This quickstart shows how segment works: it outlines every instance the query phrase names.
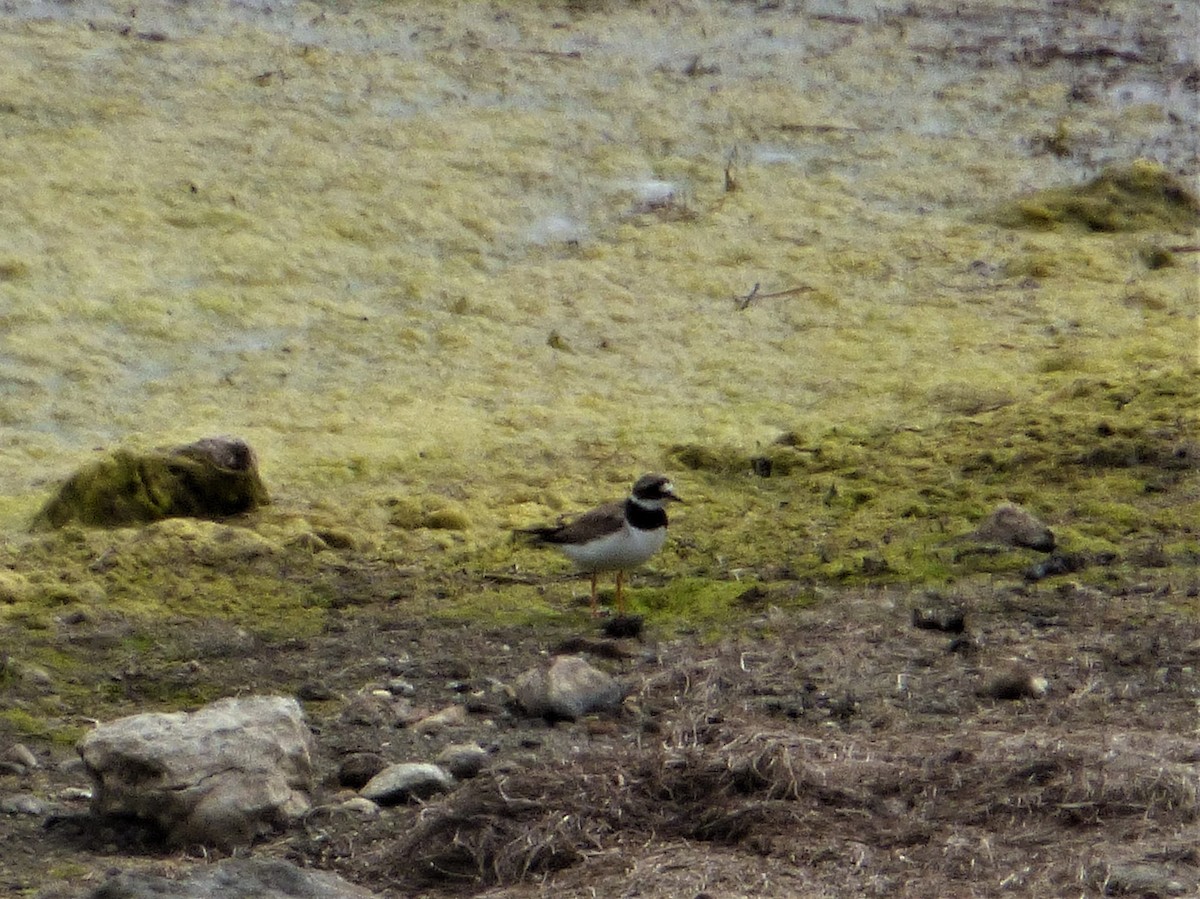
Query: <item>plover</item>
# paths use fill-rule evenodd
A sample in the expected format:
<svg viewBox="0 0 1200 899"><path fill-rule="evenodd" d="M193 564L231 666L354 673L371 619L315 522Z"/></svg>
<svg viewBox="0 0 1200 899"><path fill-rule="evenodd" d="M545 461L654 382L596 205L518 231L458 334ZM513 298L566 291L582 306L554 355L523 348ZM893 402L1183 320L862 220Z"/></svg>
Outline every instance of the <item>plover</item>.
<svg viewBox="0 0 1200 899"><path fill-rule="evenodd" d="M586 512L573 519L553 526L533 528L520 531L539 545L552 546L565 554L581 572L591 575L591 608L593 616L597 615L597 581L600 571L616 571L616 603L618 615L624 615L623 581L625 572L644 563L663 546L667 533L668 517L664 506L669 502L681 502L668 478L659 474L644 474L634 485L628 499L606 504Z"/></svg>

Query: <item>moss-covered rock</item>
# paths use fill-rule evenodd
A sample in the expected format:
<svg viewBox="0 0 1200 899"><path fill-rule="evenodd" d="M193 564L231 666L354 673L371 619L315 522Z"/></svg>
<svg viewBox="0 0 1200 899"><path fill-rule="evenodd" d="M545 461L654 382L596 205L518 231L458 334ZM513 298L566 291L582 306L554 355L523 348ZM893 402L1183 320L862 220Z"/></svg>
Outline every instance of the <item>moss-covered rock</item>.
<svg viewBox="0 0 1200 899"><path fill-rule="evenodd" d="M800 444L800 438L789 432L771 444L749 452L733 446L710 446L694 443L673 445L668 451L671 462L693 471L703 471L726 476L752 474L762 477L786 475L799 468L803 469L820 450L803 448Z"/></svg>
<svg viewBox="0 0 1200 899"><path fill-rule="evenodd" d="M32 523L35 530L59 528L71 522L100 527L119 527L177 517L221 518L249 511L269 502L269 495L259 476L256 457L249 445L236 438L216 437L173 448L141 452L119 449L74 473L38 513Z"/></svg>
<svg viewBox="0 0 1200 899"><path fill-rule="evenodd" d="M1053 228L1063 224L1077 224L1097 232L1122 232L1146 230L1188 231L1200 224L1200 200L1177 178L1155 163L1145 160L1138 160L1128 166L1108 168L1093 180L1082 185L1050 188L1020 198L1001 208L996 217L1001 224L1010 227Z"/></svg>

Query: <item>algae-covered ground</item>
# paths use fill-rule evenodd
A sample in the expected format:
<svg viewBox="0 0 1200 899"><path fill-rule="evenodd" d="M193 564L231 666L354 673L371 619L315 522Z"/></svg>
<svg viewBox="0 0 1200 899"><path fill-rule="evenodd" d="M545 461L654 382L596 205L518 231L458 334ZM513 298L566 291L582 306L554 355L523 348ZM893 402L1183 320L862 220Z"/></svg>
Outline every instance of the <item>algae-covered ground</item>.
<svg viewBox="0 0 1200 899"><path fill-rule="evenodd" d="M46 768L29 785L0 774L0 794L39 789L53 800L76 773L60 767L91 720L254 690L292 692L317 679L350 696L400 656L420 690L511 675L589 624L565 563L511 541L510 532L620 495L643 470L668 471L683 497L667 548L633 579L632 606L646 618L645 644L626 664L662 742L679 747L684 720L717 715L750 728L781 727L780 742L840 735L920 766L915 733L954 742L979 729L1071 741L1078 735L1194 737L1200 623L1200 249L1196 197L1200 99L1194 3L792 3L116 3L83 0L0 6L0 749L18 739L42 753ZM691 846L724 853L727 871L770 870L779 887L726 882L728 895L831 895L851 868L861 890L930 895L1101 891L1130 808L1183 845L1196 826L1193 801L1131 799L1111 825L1089 818L1086 865L1065 812L1030 826L1069 856L1015 877L1021 852L993 852L1005 808L959 821L978 842L928 853L906 893L902 841L865 850L830 842L829 856L790 856L756 826L647 842L604 880L607 894L677 895ZM256 450L271 504L239 518L30 533L29 524L63 478L106 454L179 444L217 433L241 436ZM11 829L1 882L24 895L64 895L111 866L153 863L127 847L55 837L60 869L35 862L36 829ZM955 715L908 717L894 678L927 669L953 695L1017 659L1042 667L1053 688L1035 709L954 698ZM1053 528L1058 556L978 545L969 534L1001 502L1019 503ZM930 603L965 608L982 656L918 653L907 614ZM507 888L486 878L430 885L313 845L291 851L382 890ZM335 700L309 706L327 737L322 763L374 740L399 756L427 745L395 734L340 734ZM605 738L643 746L645 715L539 735L548 757ZM767 658L768 682L722 694L725 666L749 653ZM1195 854L1153 859L1154 827L1114 855L1195 875ZM809 683L831 700L805 717L761 708L768 693L788 707ZM502 756L529 735L510 721L497 739ZM1113 722L1108 701L1125 695L1138 713ZM678 671L709 688L661 692Z"/></svg>

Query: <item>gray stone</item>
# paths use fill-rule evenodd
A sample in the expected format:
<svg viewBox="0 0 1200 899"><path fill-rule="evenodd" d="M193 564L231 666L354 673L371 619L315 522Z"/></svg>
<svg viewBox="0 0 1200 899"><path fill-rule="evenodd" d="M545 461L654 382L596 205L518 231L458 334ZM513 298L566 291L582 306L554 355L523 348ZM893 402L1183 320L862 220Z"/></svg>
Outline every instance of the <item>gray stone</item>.
<svg viewBox="0 0 1200 899"><path fill-rule="evenodd" d="M592 666L579 656L561 656L555 658L547 670L531 669L518 677L515 687L516 700L523 711L529 716L572 720L593 712L614 710L622 703L625 691L622 685L609 675Z"/></svg>
<svg viewBox="0 0 1200 899"><path fill-rule="evenodd" d="M78 750L94 786L93 812L102 815L131 816L156 824L171 844L202 844L232 847L245 844L306 812L312 786L311 737L296 699L280 697L247 697L222 700L192 713L155 713L135 715L101 725L81 740Z"/></svg>
<svg viewBox="0 0 1200 899"><path fill-rule="evenodd" d="M414 685L410 682L402 678L397 677L389 679L386 688L392 695L410 697L414 696L416 691Z"/></svg>
<svg viewBox="0 0 1200 899"><path fill-rule="evenodd" d="M1166 867L1156 865L1136 864L1115 864L1109 870L1103 884L1105 895L1130 894L1144 896L1170 896L1183 895L1190 892L1189 887Z"/></svg>
<svg viewBox="0 0 1200 899"><path fill-rule="evenodd" d="M367 784L370 780L387 766L386 760L380 754L368 752L361 752L351 754L344 758L339 766L338 775L338 783L342 786L354 789L359 789Z"/></svg>
<svg viewBox="0 0 1200 899"><path fill-rule="evenodd" d="M47 804L31 794L21 793L7 796L0 798L0 813L13 815L20 814L38 816L45 814L47 810Z"/></svg>
<svg viewBox="0 0 1200 899"><path fill-rule="evenodd" d="M330 873L300 868L282 860L260 859L226 859L214 864L200 866L181 879L175 880L142 872L121 873L106 882L90 894L90 899L373 899L378 895Z"/></svg>
<svg viewBox="0 0 1200 899"><path fill-rule="evenodd" d="M424 763L402 763L390 765L370 780L360 791L361 796L383 805L394 805L413 799L424 799L438 793L453 789L454 779L446 770L437 765Z"/></svg>
<svg viewBox="0 0 1200 899"><path fill-rule="evenodd" d="M40 765L37 758L30 749L21 743L15 743L6 750L1 758L5 761L13 763L29 770L38 769Z"/></svg>
<svg viewBox="0 0 1200 899"><path fill-rule="evenodd" d="M413 724L414 730L423 735L433 735L447 728L460 726L467 723L468 715L466 708L458 703L444 708L435 713L425 716Z"/></svg>
<svg viewBox="0 0 1200 899"><path fill-rule="evenodd" d="M298 688L296 694L298 699L308 702L327 701L337 698L336 692L328 685L320 681L311 681L303 684Z"/></svg>
<svg viewBox="0 0 1200 899"><path fill-rule="evenodd" d="M447 769L453 777L460 780L469 779L477 776L482 769L487 759L488 754L486 750L474 743L453 744L444 748L435 759L436 763Z"/></svg>

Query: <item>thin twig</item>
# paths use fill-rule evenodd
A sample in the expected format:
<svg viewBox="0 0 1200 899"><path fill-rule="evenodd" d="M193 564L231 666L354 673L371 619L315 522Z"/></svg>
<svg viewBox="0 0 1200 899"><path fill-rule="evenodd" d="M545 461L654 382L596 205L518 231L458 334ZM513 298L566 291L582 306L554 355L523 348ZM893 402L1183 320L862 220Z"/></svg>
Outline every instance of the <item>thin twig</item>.
<svg viewBox="0 0 1200 899"><path fill-rule="evenodd" d="M746 296L739 298L738 310L741 311L746 309L758 294L760 287L760 282L756 282L751 290Z"/></svg>
<svg viewBox="0 0 1200 899"><path fill-rule="evenodd" d="M802 294L814 290L814 288L808 285L804 285L779 291L768 293L759 293L760 283L756 282L750 293L743 297L737 298L739 302L738 309L740 311L745 309L756 299L769 299Z"/></svg>
<svg viewBox="0 0 1200 899"><path fill-rule="evenodd" d="M582 53L579 51L560 51L538 48L528 48L500 46L493 48L500 52L514 54L518 54L535 55L561 59L577 60L582 58Z"/></svg>

